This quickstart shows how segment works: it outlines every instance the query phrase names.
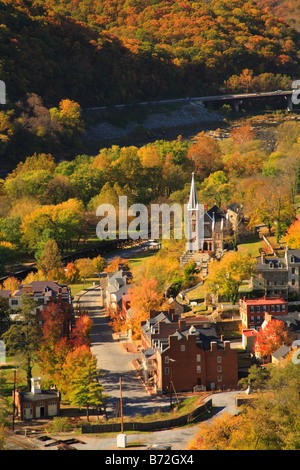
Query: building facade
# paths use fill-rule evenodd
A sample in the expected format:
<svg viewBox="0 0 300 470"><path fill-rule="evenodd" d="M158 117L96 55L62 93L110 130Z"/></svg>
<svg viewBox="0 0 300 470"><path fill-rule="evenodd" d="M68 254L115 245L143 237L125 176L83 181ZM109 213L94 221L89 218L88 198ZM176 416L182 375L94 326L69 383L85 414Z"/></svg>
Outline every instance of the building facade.
<svg viewBox="0 0 300 470"><path fill-rule="evenodd" d="M248 328L259 329L265 319L266 314L270 314L275 316L280 315L288 314L288 305L287 301L283 298L276 297L270 298L265 297L258 299L240 299L240 317L242 322L243 328L248 329Z"/></svg>
<svg viewBox="0 0 300 470"><path fill-rule="evenodd" d="M257 258L257 273L259 278L262 282L262 286L267 296L282 296L286 299L298 299L300 294L300 249L291 249L287 246L283 257L267 256L262 252L260 257Z"/></svg>
<svg viewBox="0 0 300 470"><path fill-rule="evenodd" d="M196 327L176 318L168 316L162 312L143 323L142 328L142 359L145 381L153 386L157 394L166 393L172 390L178 391L209 390L218 390L231 389L237 387L238 377L237 352L231 348L230 341L223 342L218 339L214 328L210 327L206 328Z"/></svg>

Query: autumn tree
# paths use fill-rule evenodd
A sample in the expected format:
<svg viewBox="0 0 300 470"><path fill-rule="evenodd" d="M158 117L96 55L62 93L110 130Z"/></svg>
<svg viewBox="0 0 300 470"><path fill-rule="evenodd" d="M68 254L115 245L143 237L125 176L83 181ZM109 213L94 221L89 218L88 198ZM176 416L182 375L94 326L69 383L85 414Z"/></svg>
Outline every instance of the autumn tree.
<svg viewBox="0 0 300 470"><path fill-rule="evenodd" d="M43 323L42 329L43 339L46 343L54 345L62 336L66 336L70 333L71 329L71 320L69 315L69 311L64 309L62 305L58 302L59 303L51 303L42 311Z"/></svg>
<svg viewBox="0 0 300 470"><path fill-rule="evenodd" d="M295 249L300 248L300 219L296 219L288 228L286 232L285 239L285 244L290 247L288 248Z"/></svg>
<svg viewBox="0 0 300 470"><path fill-rule="evenodd" d="M255 340L254 349L255 354L260 357L263 358L270 355L274 352L281 346L284 344L288 345L292 343L295 338L291 333L285 323L279 320L273 319L263 324L258 333Z"/></svg>
<svg viewBox="0 0 300 470"><path fill-rule="evenodd" d="M279 367L271 364L268 366L269 372L262 384L264 389L254 395L252 400L242 407L238 415L225 413L209 422L201 423L198 431L188 445L188 450L298 450L300 445L298 428L299 420L299 386L300 370L298 365L290 362Z"/></svg>
<svg viewBox="0 0 300 470"><path fill-rule="evenodd" d="M209 267L209 273L205 281L205 288L207 293L211 293L226 297L230 302L234 304L238 298L239 290L243 280L249 279L255 274L256 260L246 255L236 252L228 252L222 257L220 261L214 260Z"/></svg>
<svg viewBox="0 0 300 470"><path fill-rule="evenodd" d="M100 255L94 258L93 257L93 262L95 267L95 271L99 274L103 272L106 268L108 264L106 259Z"/></svg>
<svg viewBox="0 0 300 470"><path fill-rule="evenodd" d="M145 278L141 280L140 286L134 285L128 292L130 303L131 308L134 312L133 317L131 323L131 329L132 327L134 337L138 337L140 334L141 322L149 318L150 310L153 309L157 309L161 306L163 302L163 298L162 294L158 290L158 282L153 279L147 279Z"/></svg>
<svg viewBox="0 0 300 470"><path fill-rule="evenodd" d="M57 245L56 241L50 238L45 244L42 252L37 262L37 266L42 272L46 279L51 280L55 280L63 277L63 264L61 259L61 255Z"/></svg>
<svg viewBox="0 0 300 470"><path fill-rule="evenodd" d="M124 266L125 270L129 270L128 260L121 258L120 256L116 256L110 261L109 261L105 269L105 272L110 273L108 272L113 272L117 270L119 266L120 265Z"/></svg>
<svg viewBox="0 0 300 470"><path fill-rule="evenodd" d="M57 121L61 127L64 138L71 144L78 144L78 138L82 132L83 133L85 129L85 125L81 115L81 110L80 105L76 102L72 100L68 99L64 99L60 101L58 108L51 108L49 111L52 120Z"/></svg>
<svg viewBox="0 0 300 470"><path fill-rule="evenodd" d="M78 268L74 262L69 262L71 263L68 263L65 269L65 274L67 282L72 284L77 282L80 278L80 273Z"/></svg>
<svg viewBox="0 0 300 470"><path fill-rule="evenodd" d="M89 348L85 345L83 345L70 352L67 356L64 366L65 390L65 395L69 402L73 405L79 406L79 408L86 407L87 413L87 419L89 419L89 408L91 407L100 408L104 401L103 388L99 382L98 378L100 373L97 369L97 363L96 359L92 354Z"/></svg>
<svg viewBox="0 0 300 470"><path fill-rule="evenodd" d="M83 315L76 319L75 326L72 331L72 344L74 348L81 347L79 346L85 345L90 346L90 334L93 326L93 322L89 316L87 315Z"/></svg>
<svg viewBox="0 0 300 470"><path fill-rule="evenodd" d="M284 232L286 226L289 225L294 218L294 210L289 189L281 180L264 177L259 177L245 188L245 210L249 218L249 226L253 227L257 224L262 223L266 224L270 233L272 227L274 226L275 228L277 243Z"/></svg>
<svg viewBox="0 0 300 470"><path fill-rule="evenodd" d="M13 277L9 277L3 281L2 288L5 290L9 290L14 291L18 289L20 285L20 282L16 277L12 276Z"/></svg>
<svg viewBox="0 0 300 470"><path fill-rule="evenodd" d="M208 177L212 173L222 169L222 162L220 148L218 142L213 138L206 135L202 132L196 136L196 142L192 144L188 151L187 156L192 163L194 167L196 173L198 177L201 180Z"/></svg>
<svg viewBox="0 0 300 470"><path fill-rule="evenodd" d="M2 335L2 339L5 343L8 350L9 350L17 356L20 362L20 367L25 370L27 379L27 386L30 390L30 381L32 374L33 361L36 359L41 339L40 330L37 317L35 310L38 304L34 299L27 294L23 294L21 301L21 307L17 317L19 320L10 326L9 330Z"/></svg>
<svg viewBox="0 0 300 470"><path fill-rule="evenodd" d="M88 278L92 276L92 275L95 271L95 266L93 260L89 258L81 258L77 260L76 259L75 264L76 268L78 269L80 278L84 280L85 283L87 277Z"/></svg>
<svg viewBox="0 0 300 470"><path fill-rule="evenodd" d="M222 203L228 203L233 192L233 184L229 183L228 179L226 175L223 171L218 171L209 175L201 184L200 188L201 196L206 202L211 201L212 203L216 203L218 207L222 207Z"/></svg>

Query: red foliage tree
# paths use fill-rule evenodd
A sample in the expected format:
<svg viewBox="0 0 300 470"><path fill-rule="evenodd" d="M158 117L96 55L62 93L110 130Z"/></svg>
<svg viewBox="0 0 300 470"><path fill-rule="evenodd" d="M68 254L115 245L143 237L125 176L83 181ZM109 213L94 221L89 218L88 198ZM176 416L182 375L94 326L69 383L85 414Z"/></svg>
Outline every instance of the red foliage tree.
<svg viewBox="0 0 300 470"><path fill-rule="evenodd" d="M254 346L254 351L258 356L263 357L270 355L276 351L280 347L284 344L291 344L293 338L291 334L283 321L273 319L265 323L260 329L256 338Z"/></svg>

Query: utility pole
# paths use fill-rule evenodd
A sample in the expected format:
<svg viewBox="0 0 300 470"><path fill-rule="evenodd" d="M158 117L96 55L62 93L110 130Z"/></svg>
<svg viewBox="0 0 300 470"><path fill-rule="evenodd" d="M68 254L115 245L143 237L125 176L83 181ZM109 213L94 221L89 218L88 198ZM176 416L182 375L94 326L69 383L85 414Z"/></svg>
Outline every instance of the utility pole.
<svg viewBox="0 0 300 470"><path fill-rule="evenodd" d="M121 376L119 380L120 386L120 404L121 420L121 434L123 434L123 414L122 397L122 380Z"/></svg>
<svg viewBox="0 0 300 470"><path fill-rule="evenodd" d="M15 401L16 385L16 369L14 369L14 380L13 397L13 413L12 426L12 430L14 433L15 416Z"/></svg>
<svg viewBox="0 0 300 470"><path fill-rule="evenodd" d="M122 379L121 376L119 380L120 386L120 403L121 421L121 432L117 437L117 447L120 447L125 448L127 445L127 437L124 433L123 418L123 413L122 394Z"/></svg>

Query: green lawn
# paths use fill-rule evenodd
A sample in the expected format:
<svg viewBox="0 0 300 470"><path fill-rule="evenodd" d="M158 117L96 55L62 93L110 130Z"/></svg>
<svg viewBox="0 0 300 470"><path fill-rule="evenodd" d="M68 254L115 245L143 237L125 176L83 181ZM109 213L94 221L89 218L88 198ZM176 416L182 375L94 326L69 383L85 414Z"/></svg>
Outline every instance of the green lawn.
<svg viewBox="0 0 300 470"><path fill-rule="evenodd" d="M145 260L151 257L157 253L155 252L151 253L147 253L141 254L133 258L129 258L128 261L131 269L137 267Z"/></svg>
<svg viewBox="0 0 300 470"><path fill-rule="evenodd" d="M69 284L70 290L71 288L71 293L73 297L79 293L81 291L93 286L94 282L99 285L99 278L88 278L84 283L82 280L77 283L71 284Z"/></svg>
<svg viewBox="0 0 300 470"><path fill-rule="evenodd" d="M238 245L238 251L241 253L247 253L251 255L252 257L256 257L260 255L259 249L262 248L263 250L266 246L263 240L258 237L257 235L253 235L253 236L247 238L242 244Z"/></svg>

